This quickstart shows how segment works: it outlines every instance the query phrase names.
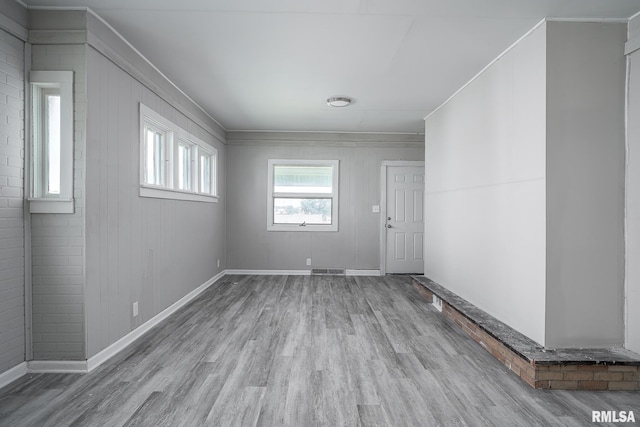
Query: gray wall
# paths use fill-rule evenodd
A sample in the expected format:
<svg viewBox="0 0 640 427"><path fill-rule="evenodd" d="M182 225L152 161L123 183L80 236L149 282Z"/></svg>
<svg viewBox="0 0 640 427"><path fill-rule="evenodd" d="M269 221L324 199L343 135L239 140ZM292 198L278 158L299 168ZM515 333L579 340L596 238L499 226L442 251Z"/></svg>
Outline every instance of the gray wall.
<svg viewBox="0 0 640 427"><path fill-rule="evenodd" d="M615 346L624 344L623 302L624 258L625 90L625 66L624 45L626 38L626 25L615 23L590 23L548 22L547 27L547 291L546 297L547 311L546 333L548 346Z"/></svg>
<svg viewBox="0 0 640 427"><path fill-rule="evenodd" d="M93 48L88 48L88 89L86 207L86 291L87 357L94 355L216 275L224 265L225 226L225 145ZM216 148L218 152L220 203L210 203L139 198L139 101ZM132 315L132 304L138 300L140 313L135 319ZM221 268L216 267L216 259L221 259Z"/></svg>
<svg viewBox="0 0 640 427"><path fill-rule="evenodd" d="M24 223L23 216L24 136L24 42L0 28L0 123L0 199L0 374L25 360L25 335L24 268Z"/></svg>
<svg viewBox="0 0 640 427"><path fill-rule="evenodd" d="M626 248L627 252L626 273L626 322L627 328L626 347L640 354L640 119L640 50L635 50L628 55L629 67L629 73L627 155L626 200ZM630 25L629 40L635 46L640 46L640 16Z"/></svg>
<svg viewBox="0 0 640 427"><path fill-rule="evenodd" d="M227 217L227 268L258 270L309 270L305 259L312 258L312 267L337 267L367 270L380 268L380 225L378 213L372 213L372 205L380 205L380 184L381 164L382 160L414 160L424 158L423 143L418 135L375 135L298 133L288 134L272 133L231 133L227 134L227 186L228 194ZM339 232L267 232L267 162L269 158L282 159L339 159L340 164Z"/></svg>
<svg viewBox="0 0 640 427"><path fill-rule="evenodd" d="M545 300L545 55L546 32L544 24L495 62L482 74L426 120L425 166L426 170L425 211L425 275L429 277L538 342L544 344Z"/></svg>

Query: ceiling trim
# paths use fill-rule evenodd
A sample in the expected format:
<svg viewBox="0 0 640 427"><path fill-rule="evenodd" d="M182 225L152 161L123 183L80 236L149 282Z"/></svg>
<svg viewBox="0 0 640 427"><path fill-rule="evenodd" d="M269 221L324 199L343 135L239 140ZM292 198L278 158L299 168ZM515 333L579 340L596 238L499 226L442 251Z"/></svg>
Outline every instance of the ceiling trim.
<svg viewBox="0 0 640 427"><path fill-rule="evenodd" d="M567 22L588 23L628 23L632 17L628 18L567 18L549 17L544 20L552 22Z"/></svg>
<svg viewBox="0 0 640 427"><path fill-rule="evenodd" d="M409 147L424 148L424 134L392 133L372 133L324 132L306 132L286 131L282 132L272 131L263 132L257 131L229 131L227 135L227 144L233 146L253 146L257 145L282 146L306 146L310 145L326 147L337 146L343 146L357 147L362 146Z"/></svg>
<svg viewBox="0 0 640 427"><path fill-rule="evenodd" d="M23 41L26 41L28 37L28 32L23 26L2 14L0 14L0 29L2 29L13 35Z"/></svg>

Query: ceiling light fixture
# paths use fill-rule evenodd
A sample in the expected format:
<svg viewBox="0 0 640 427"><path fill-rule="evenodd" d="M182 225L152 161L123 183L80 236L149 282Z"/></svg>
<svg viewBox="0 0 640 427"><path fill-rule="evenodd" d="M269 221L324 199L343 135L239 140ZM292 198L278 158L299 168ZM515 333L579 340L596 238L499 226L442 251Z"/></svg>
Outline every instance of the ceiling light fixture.
<svg viewBox="0 0 640 427"><path fill-rule="evenodd" d="M332 107L345 107L351 104L352 103L352 99L348 97L338 96L340 97L332 97L327 99L327 104Z"/></svg>

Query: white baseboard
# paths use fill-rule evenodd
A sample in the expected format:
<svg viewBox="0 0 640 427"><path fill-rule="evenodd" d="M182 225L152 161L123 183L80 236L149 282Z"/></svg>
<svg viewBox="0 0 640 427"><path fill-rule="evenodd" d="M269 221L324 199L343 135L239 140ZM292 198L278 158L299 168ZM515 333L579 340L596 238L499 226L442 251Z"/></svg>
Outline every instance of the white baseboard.
<svg viewBox="0 0 640 427"><path fill-rule="evenodd" d="M6 386L14 381L18 379L27 373L27 362L22 362L16 366L0 374L0 389Z"/></svg>
<svg viewBox="0 0 640 427"><path fill-rule="evenodd" d="M258 270L238 269L236 270L227 270L225 271L227 275L310 275L310 270Z"/></svg>
<svg viewBox="0 0 640 427"><path fill-rule="evenodd" d="M164 310L143 324L87 360L87 371L89 372L96 368L105 362L141 337L144 334L191 301L225 275L224 270L204 283Z"/></svg>
<svg viewBox="0 0 640 427"><path fill-rule="evenodd" d="M238 269L236 270L226 270L226 275L310 275L312 271L308 270L260 270ZM347 269L345 271L347 276L381 276L380 270L354 270Z"/></svg>
<svg viewBox="0 0 640 427"><path fill-rule="evenodd" d="M351 270L347 269L346 271L346 275L349 276L381 276L381 273L379 269L377 270Z"/></svg>
<svg viewBox="0 0 640 427"><path fill-rule="evenodd" d="M44 360L33 360L27 362L27 373L86 373L88 372L86 360L82 361L58 361L54 360L50 361Z"/></svg>

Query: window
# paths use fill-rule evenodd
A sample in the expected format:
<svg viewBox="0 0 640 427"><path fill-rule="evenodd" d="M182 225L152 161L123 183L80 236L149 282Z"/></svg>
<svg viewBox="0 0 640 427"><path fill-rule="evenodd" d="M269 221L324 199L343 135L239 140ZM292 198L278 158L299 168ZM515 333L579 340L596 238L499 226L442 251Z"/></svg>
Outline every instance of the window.
<svg viewBox="0 0 640 427"><path fill-rule="evenodd" d="M73 71L32 71L30 74L32 111L31 115L30 174L30 213L74 213L73 188Z"/></svg>
<svg viewBox="0 0 640 427"><path fill-rule="evenodd" d="M268 231L338 231L338 190L339 162L335 160L268 160L268 181L269 185L268 208Z"/></svg>
<svg viewBox="0 0 640 427"><path fill-rule="evenodd" d="M177 146L177 177L178 189L184 191L191 191L193 187L192 185L193 175L193 169L192 165L193 159L192 157L195 150L195 146L187 141L183 140L179 140Z"/></svg>
<svg viewBox="0 0 640 427"><path fill-rule="evenodd" d="M217 150L142 104L140 104L140 123L141 141L140 154L141 158L140 167L140 196L147 197L212 202L217 202L216 172L217 160Z"/></svg>
<svg viewBox="0 0 640 427"><path fill-rule="evenodd" d="M144 184L162 187L166 187L167 183L166 179L167 175L166 171L168 162L167 151L168 140L166 131L162 130L154 124L147 122L144 129L144 159L145 165Z"/></svg>
<svg viewBox="0 0 640 427"><path fill-rule="evenodd" d="M212 175L211 171L212 159L212 155L205 153L201 153L199 157L200 157L200 188L202 192L207 194L211 193L212 185Z"/></svg>

